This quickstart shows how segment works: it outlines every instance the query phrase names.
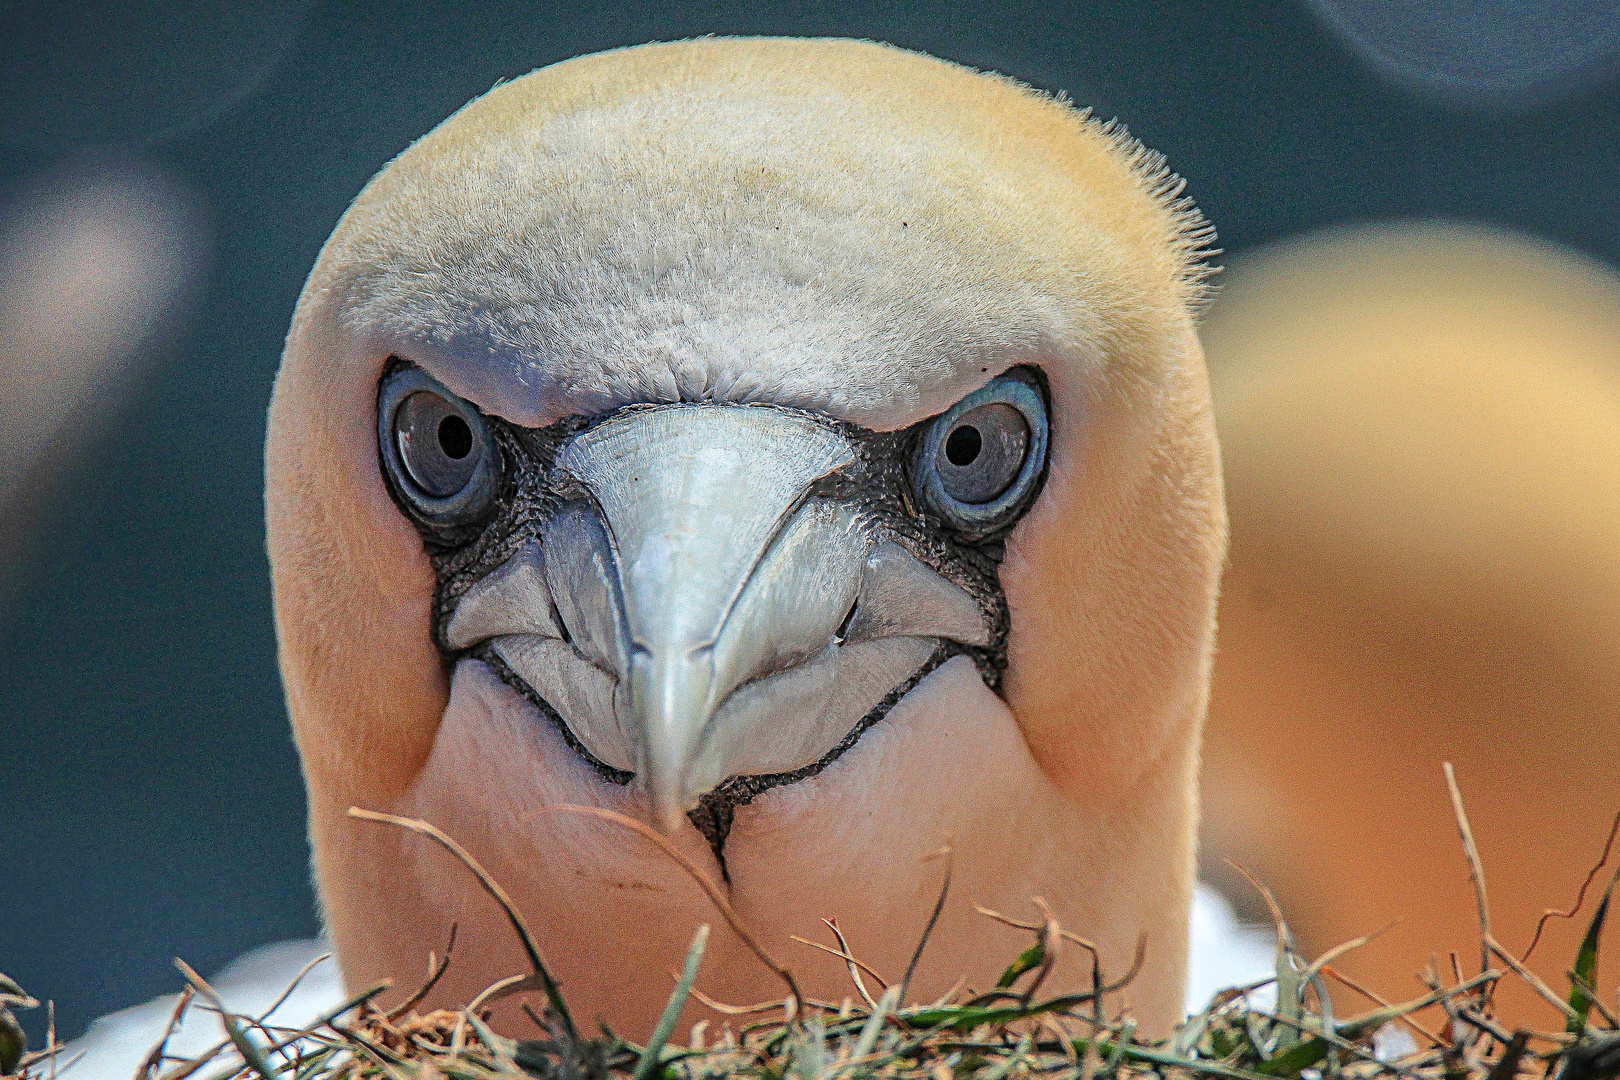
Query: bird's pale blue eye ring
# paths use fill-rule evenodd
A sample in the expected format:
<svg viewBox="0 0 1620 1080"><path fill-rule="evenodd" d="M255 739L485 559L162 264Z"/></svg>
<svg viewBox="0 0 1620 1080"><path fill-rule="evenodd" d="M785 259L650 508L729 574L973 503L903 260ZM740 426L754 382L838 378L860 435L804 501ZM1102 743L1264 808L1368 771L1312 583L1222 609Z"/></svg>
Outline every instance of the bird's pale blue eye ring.
<svg viewBox="0 0 1620 1080"><path fill-rule="evenodd" d="M1046 462L1049 431L1045 399L1034 377L1016 370L994 380L930 422L920 442L913 468L914 485L926 506L969 538L982 538L1011 523L1026 506L1038 488Z"/></svg>
<svg viewBox="0 0 1620 1080"><path fill-rule="evenodd" d="M429 524L456 524L477 519L489 507L495 492L495 461L499 451L494 447L487 423L476 408L453 394L418 368L402 368L387 375L379 386L378 445L386 473L395 492Z"/></svg>

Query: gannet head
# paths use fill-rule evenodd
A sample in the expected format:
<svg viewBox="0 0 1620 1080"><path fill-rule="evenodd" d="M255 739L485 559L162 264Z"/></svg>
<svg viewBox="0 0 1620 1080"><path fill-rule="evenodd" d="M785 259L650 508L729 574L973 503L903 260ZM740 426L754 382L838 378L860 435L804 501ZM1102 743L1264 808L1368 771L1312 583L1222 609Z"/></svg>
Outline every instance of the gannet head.
<svg viewBox="0 0 1620 1080"><path fill-rule="evenodd" d="M632 835L539 812L560 801L610 807L647 819L730 884L733 902L767 934L810 933L823 914L866 931L868 956L908 955L939 874L917 860L951 837L961 865L957 896L920 975L919 994L994 967L973 902L1023 907L1039 892L1123 970L1141 930L1152 938L1138 1011L1162 1026L1177 1007L1191 857L1196 757L1225 524L1205 375L1193 324L1202 229L1152 155L1065 104L1006 80L869 42L711 39L585 56L496 88L406 151L366 188L327 244L298 305L272 409L268 462L270 544L287 696L309 787L317 882L350 981L414 971L449 922L491 918L452 865L341 816L350 803L429 816L480 854L558 946L567 991L632 1031L652 1023L665 991L629 988L615 973L678 956L697 921L713 921L702 898ZM461 952L462 984L476 991L512 954L496 929ZM770 977L719 947L714 986L757 1000Z"/></svg>

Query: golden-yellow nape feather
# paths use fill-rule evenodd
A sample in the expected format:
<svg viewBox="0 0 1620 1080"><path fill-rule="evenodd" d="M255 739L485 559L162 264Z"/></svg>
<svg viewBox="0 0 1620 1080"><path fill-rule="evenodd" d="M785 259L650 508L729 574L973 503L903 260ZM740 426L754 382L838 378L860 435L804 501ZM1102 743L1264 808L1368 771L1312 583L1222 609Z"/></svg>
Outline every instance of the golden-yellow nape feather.
<svg viewBox="0 0 1620 1080"><path fill-rule="evenodd" d="M690 882L647 847L599 822L540 813L561 801L646 813L632 789L604 784L518 696L472 659L445 660L431 639L436 577L421 538L389 497L378 463L377 385L391 356L409 360L489 415L526 428L642 403L773 403L884 432L925 421L1016 364L1039 368L1050 390L1052 445L1043 493L1008 538L998 575L1012 616L1003 693L997 696L964 660L939 667L819 776L770 790L739 811L727 850L731 900L758 933L781 945L836 915L863 956L890 974L903 969L939 881L928 855L949 838L957 848L956 886L913 988L919 997L944 991L961 975L983 987L1018 936L973 914L974 903L1022 911L1043 894L1066 924L1100 943L1108 971L1123 972L1144 932L1149 964L1130 992L1145 1027L1163 1031L1179 1014L1196 811L1196 770L1226 519L1206 379L1194 322L1204 229L1157 158L1066 104L1013 82L886 46L838 40L710 39L585 56L520 78L475 101L393 161L361 194L325 247L298 305L272 406L267 461L269 535L283 673L309 792L316 872L326 916L350 983L411 979L455 919L464 933L441 996L469 995L522 963L486 900L439 854L343 816L350 803L428 817L463 841L503 880L549 947L577 1012L642 1036L664 1002L662 990L625 987L614 973L676 967L694 924L714 918ZM704 971L709 993L752 1002L777 991L737 942L715 936ZM842 997L844 969L836 960L800 952L794 962L812 995ZM1082 957L1065 958L1053 986L1090 979ZM700 863L712 856L691 830L674 838Z"/></svg>
<svg viewBox="0 0 1620 1080"><path fill-rule="evenodd" d="M1232 508L1233 535L1206 752L1206 868L1218 874L1223 855L1249 866L1276 889L1310 953L1401 919L1381 940L1334 963L1395 1000L1416 994L1412 961L1439 948L1478 949L1467 868L1458 853L1440 762L1455 761L1486 867L1497 937L1521 951L1544 907L1572 895L1582 869L1596 860L1616 804L1612 779L1620 756L1620 277L1565 248L1505 233L1436 224L1329 232L1248 257L1230 267L1205 329ZM1581 929L1553 921L1544 974L1555 983Z"/></svg>

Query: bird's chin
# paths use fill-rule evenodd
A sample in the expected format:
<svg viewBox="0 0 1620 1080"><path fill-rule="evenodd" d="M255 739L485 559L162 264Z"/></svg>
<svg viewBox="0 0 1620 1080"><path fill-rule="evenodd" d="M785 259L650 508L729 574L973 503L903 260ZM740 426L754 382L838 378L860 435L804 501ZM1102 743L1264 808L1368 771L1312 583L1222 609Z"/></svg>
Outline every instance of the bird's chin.
<svg viewBox="0 0 1620 1080"><path fill-rule="evenodd" d="M851 748L928 674L962 650L937 638L902 636L832 646L807 661L742 686L723 701L710 718L686 785L693 794L685 816L704 836L724 868L724 848L735 811L765 791L814 777ZM471 655L527 702L536 722L551 726L573 754L605 783L624 788L634 804L646 803L633 765L644 752L637 744L636 733L621 718L629 714L621 684L563 641L529 635L510 635L481 644Z"/></svg>
<svg viewBox="0 0 1620 1080"><path fill-rule="evenodd" d="M850 749L818 775L768 791L738 815L727 853L728 881L704 836L687 822L667 839L684 857L719 884L751 930L769 942L826 932L819 919L835 916L863 957L883 973L904 971L943 878L944 863L928 856L949 840L958 853L950 906L917 973L918 998L936 997L963 975L989 986L999 972L999 958L1028 943L972 911L974 901L1004 911L1025 911L1031 895L1058 896L1076 880L1108 883L1121 854L1106 843L1117 827L1061 795L1035 765L1014 718L967 657L956 657L928 674ZM522 695L484 663L464 658L455 667L450 698L430 758L394 811L433 822L460 841L507 891L554 966L576 1015L601 1017L616 1029L644 1038L668 995L625 991L620 972L678 968L696 925L714 923L704 990L726 1001L755 1002L779 992L772 976L717 921L716 909L673 858L610 822L558 809L570 805L602 808L645 819L646 804L633 787L606 783ZM375 918L376 897L347 908L353 969L415 986L427 951L457 923L462 931L438 1002L467 1001L496 978L528 968L502 916L469 873L435 845L378 846L370 833L351 856L366 869L356 880L385 882L390 918ZM1128 964L1138 923L1113 925L1090 906L1090 897L1109 895L1101 885L1066 898L1065 924L1098 928L1116 964ZM810 995L834 998L848 992L844 965L794 957ZM512 1032L526 1023L514 1008L503 1019ZM1143 844L1142 859L1163 859L1155 847ZM803 889L783 890L783 879L803 883Z"/></svg>

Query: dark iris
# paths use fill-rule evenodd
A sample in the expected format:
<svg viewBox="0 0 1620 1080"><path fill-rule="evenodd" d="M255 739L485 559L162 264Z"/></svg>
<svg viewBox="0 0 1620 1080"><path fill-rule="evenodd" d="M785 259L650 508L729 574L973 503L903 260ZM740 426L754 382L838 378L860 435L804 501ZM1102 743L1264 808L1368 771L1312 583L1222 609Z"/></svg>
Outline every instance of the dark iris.
<svg viewBox="0 0 1620 1080"><path fill-rule="evenodd" d="M435 543L444 543L448 537L482 520L494 504L503 458L488 423L473 403L461 399L421 369L394 360L378 387L378 448L385 477L396 500Z"/></svg>
<svg viewBox="0 0 1620 1080"><path fill-rule="evenodd" d="M395 415L395 430L399 455L411 481L427 495L441 499L456 495L468 486L478 466L479 456L474 454L474 436L470 426L449 401L430 390L410 394L400 405Z"/></svg>
<svg viewBox="0 0 1620 1080"><path fill-rule="evenodd" d="M1006 492L1018 477L1023 466L1030 441L1029 425L1019 410L1010 405L996 402L974 408L962 416L946 437L942 459L936 459L940 483L948 497L965 504L976 505L990 503Z"/></svg>

